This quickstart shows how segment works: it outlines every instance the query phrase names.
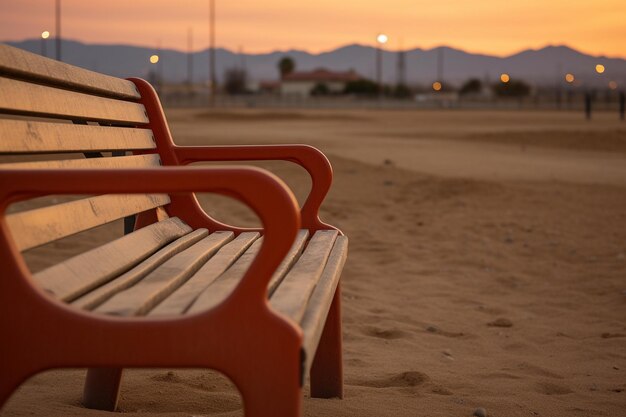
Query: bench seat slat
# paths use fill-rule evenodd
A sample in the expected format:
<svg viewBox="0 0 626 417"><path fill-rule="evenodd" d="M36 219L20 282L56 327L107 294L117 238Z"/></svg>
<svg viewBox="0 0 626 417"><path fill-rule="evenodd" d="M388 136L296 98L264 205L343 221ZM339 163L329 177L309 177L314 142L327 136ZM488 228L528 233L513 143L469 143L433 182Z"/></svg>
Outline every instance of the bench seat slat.
<svg viewBox="0 0 626 417"><path fill-rule="evenodd" d="M10 228L14 240L19 250L26 250L125 217L168 204L170 200L168 195L162 194L111 194L93 197L22 212L7 215L6 220Z"/></svg>
<svg viewBox="0 0 626 417"><path fill-rule="evenodd" d="M87 168L95 169L106 168L110 169L115 168L128 168L151 167L160 166L160 158L158 154L151 154L149 155L144 155L117 157L95 158L70 159L64 160L42 161L7 163L0 164L0 169L64 169Z"/></svg>
<svg viewBox="0 0 626 417"><path fill-rule="evenodd" d="M339 232L332 230L325 230L323 231L317 231L311 239L302 255L284 279L280 286L275 291L270 300L273 307L279 312L289 317L296 322L300 321L305 311L309 299L323 271L337 236Z"/></svg>
<svg viewBox="0 0 626 417"><path fill-rule="evenodd" d="M100 151L156 149L156 145L153 139L152 130L146 129L70 124L6 119L0 119L0 153L8 154L15 153L46 153Z"/></svg>
<svg viewBox="0 0 626 417"><path fill-rule="evenodd" d="M258 232L245 232L224 246L203 266L187 281L171 295L153 309L148 315L153 316L176 315L184 314L188 308L194 301L198 295L216 279L240 257L243 253L260 235Z"/></svg>
<svg viewBox="0 0 626 417"><path fill-rule="evenodd" d="M127 80L102 74L43 57L5 44L0 44L0 73L51 84L73 89L77 89L103 95L127 99L139 99L140 95L133 83Z"/></svg>
<svg viewBox="0 0 626 417"><path fill-rule="evenodd" d="M201 293L193 304L187 310L188 313L193 313L212 308L216 306L226 298L235 288L241 280L260 249L263 239L260 238L223 274ZM280 283L287 272L302 250L308 232L303 230L299 232L297 238L289 252L270 280L276 283Z"/></svg>
<svg viewBox="0 0 626 417"><path fill-rule="evenodd" d="M161 222L153 224L113 241L34 274L34 278L47 292L64 301L70 301L96 287L118 276L149 256L168 243L192 231L192 229L178 218L171 218Z"/></svg>
<svg viewBox="0 0 626 417"><path fill-rule="evenodd" d="M190 233L181 237L164 247L136 266L127 272L90 292L72 302L72 305L78 308L88 310L92 310L103 303L117 293L130 287L138 282L173 256L185 250L208 235L208 229L198 229Z"/></svg>
<svg viewBox="0 0 626 417"><path fill-rule="evenodd" d="M212 256L225 244L234 238L233 232L215 232L205 238L184 251L174 256L134 286L117 294L98 307L94 311L105 314L124 316L144 315L186 281Z"/></svg>
<svg viewBox="0 0 626 417"><path fill-rule="evenodd" d="M323 331L326 320L340 277L341 273L347 257L348 249L348 238L344 236L338 236L336 240L321 277L310 299L305 313L300 323L304 335L303 345L306 355L306 363L305 370L310 370Z"/></svg>
<svg viewBox="0 0 626 417"><path fill-rule="evenodd" d="M98 121L134 125L148 123L148 117L143 105L136 103L106 98L49 87L12 79L0 77L0 111L16 114L31 115L46 117L55 117L74 120L75 119Z"/></svg>

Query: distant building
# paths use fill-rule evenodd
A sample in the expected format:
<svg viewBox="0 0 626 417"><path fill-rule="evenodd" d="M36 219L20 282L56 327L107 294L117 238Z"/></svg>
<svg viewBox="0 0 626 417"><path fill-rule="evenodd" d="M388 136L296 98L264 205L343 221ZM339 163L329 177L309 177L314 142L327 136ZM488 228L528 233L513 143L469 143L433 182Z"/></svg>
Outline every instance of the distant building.
<svg viewBox="0 0 626 417"><path fill-rule="evenodd" d="M313 90L324 91L330 94L339 94L343 92L347 83L351 81L356 81L363 78L359 74L352 70L341 72L332 71L324 68L319 68L312 71L303 71L295 72L285 75L281 80L281 85L280 90L282 95L299 96L306 97L312 95Z"/></svg>

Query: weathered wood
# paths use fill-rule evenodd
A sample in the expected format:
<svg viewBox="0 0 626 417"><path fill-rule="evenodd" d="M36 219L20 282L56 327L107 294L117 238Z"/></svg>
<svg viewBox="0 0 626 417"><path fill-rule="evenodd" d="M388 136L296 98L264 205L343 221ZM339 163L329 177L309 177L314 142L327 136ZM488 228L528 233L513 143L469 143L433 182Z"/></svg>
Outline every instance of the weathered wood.
<svg viewBox="0 0 626 417"><path fill-rule="evenodd" d="M164 247L136 266L118 277L99 287L72 302L75 307L87 310L91 310L100 305L117 293L131 287L172 257L193 245L208 235L207 229L198 229L190 233L181 237Z"/></svg>
<svg viewBox="0 0 626 417"><path fill-rule="evenodd" d="M145 129L85 125L6 119L0 119L0 153L47 153L70 152L85 152L152 149L156 148L151 129Z"/></svg>
<svg viewBox="0 0 626 417"><path fill-rule="evenodd" d="M230 232L215 232L181 253L177 254L132 287L115 295L93 311L105 314L123 316L133 316L146 314L193 275L198 269L226 243L233 239L234 234Z"/></svg>
<svg viewBox="0 0 626 417"><path fill-rule="evenodd" d="M191 228L176 217L165 221L153 224L101 246L71 258L56 265L34 274L34 278L41 287L56 297L67 302L111 280L151 255L168 243L190 232Z"/></svg>
<svg viewBox="0 0 626 417"><path fill-rule="evenodd" d="M148 123L148 117L143 105L136 103L89 95L30 83L7 78L0 77L0 111L15 114L30 114L38 116L110 122L133 125Z"/></svg>
<svg viewBox="0 0 626 417"><path fill-rule="evenodd" d="M270 299L272 306L279 312L289 317L296 322L300 321L305 311L309 299L323 271L337 236L339 232L332 230L317 231L296 263L283 280Z"/></svg>
<svg viewBox="0 0 626 417"><path fill-rule="evenodd" d="M188 309L188 313L193 313L212 308L216 306L226 298L234 289L241 280L256 256L262 244L263 238L260 238L223 274L217 279L198 296L196 300ZM282 279L302 250L303 242L306 241L307 231L300 231L292 247L273 275L270 281L273 282L274 287L280 283Z"/></svg>
<svg viewBox="0 0 626 417"><path fill-rule="evenodd" d="M344 236L338 236L336 240L323 272L308 303L305 313L300 323L303 333L303 347L306 353L305 362L306 360L305 372L309 370L314 359L324 327L329 309L333 299L348 252L348 238Z"/></svg>
<svg viewBox="0 0 626 417"><path fill-rule="evenodd" d="M309 234L308 230L304 229L299 231L295 240L290 250L273 275L268 285L268 295L270 298L284 278L286 274L300 256L306 244Z"/></svg>
<svg viewBox="0 0 626 417"><path fill-rule="evenodd" d="M160 166L160 158L158 154L151 154L149 155L143 155L107 158L91 158L44 161L22 162L8 163L0 164L0 169L31 169L86 168L98 169L103 168L111 169L118 168L132 168Z"/></svg>
<svg viewBox="0 0 626 417"><path fill-rule="evenodd" d="M0 74L33 80L38 82L60 86L66 88L90 92L101 95L127 99L140 99L140 94L132 82L122 79L98 73L50 59L0 43Z"/></svg>
<svg viewBox="0 0 626 417"><path fill-rule="evenodd" d="M14 240L19 250L26 250L118 219L164 205L170 202L169 196L162 194L112 194L93 197L7 215L6 220L10 228Z"/></svg>
<svg viewBox="0 0 626 417"><path fill-rule="evenodd" d="M222 247L217 253L188 280L172 294L152 310L148 315L153 316L178 315L185 313L188 308L194 301L199 294L213 282L242 255L242 253L261 235L256 232L247 232L241 234L235 239Z"/></svg>

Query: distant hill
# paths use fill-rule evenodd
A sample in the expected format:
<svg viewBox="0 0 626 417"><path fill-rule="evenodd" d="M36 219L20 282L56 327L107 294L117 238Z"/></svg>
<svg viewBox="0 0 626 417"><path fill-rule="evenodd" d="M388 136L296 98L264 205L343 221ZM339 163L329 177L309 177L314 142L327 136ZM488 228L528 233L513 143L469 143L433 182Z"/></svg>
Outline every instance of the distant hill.
<svg viewBox="0 0 626 417"><path fill-rule="evenodd" d="M420 48L405 51L407 81L411 84L429 84L436 79L437 55L442 51L444 63L444 80L458 84L471 77L494 81L505 71L515 78L520 78L538 85L554 85L563 73L570 72L586 84L607 85L610 80L615 80L623 87L626 83L626 59L586 55L567 46L547 46L537 50L529 49L507 57L500 57L470 53L449 47L442 47L425 50ZM277 51L261 54L237 54L229 50L220 48L216 51L218 81L223 77L225 69L235 66L245 66L251 78L257 80L267 80L278 79L276 64L283 55L290 55L296 62L297 69L308 70L323 67L335 70L353 69L365 77L375 78L375 51L373 47L354 44L341 47L331 51L315 54L299 50ZM63 43L63 58L65 62L120 77L138 76L146 77L151 68L147 58L156 52L151 48L123 45L86 44L66 39ZM162 69L165 79L172 82L185 81L187 74L187 53L175 50L166 49L160 51ZM193 54L193 66L194 82L205 82L208 78L208 51L204 50ZM394 51L383 51L383 77L386 82L396 83L398 54ZM39 54L41 46L40 39L6 43ZM596 74L594 68L597 63L605 65L606 71L601 75ZM54 42L49 40L47 47L49 56L54 56Z"/></svg>

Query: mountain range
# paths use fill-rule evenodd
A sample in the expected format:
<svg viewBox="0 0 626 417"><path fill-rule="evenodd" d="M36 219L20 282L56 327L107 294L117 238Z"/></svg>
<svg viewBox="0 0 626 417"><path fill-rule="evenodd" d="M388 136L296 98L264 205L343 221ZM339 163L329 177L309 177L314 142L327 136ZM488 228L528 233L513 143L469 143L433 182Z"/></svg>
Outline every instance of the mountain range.
<svg viewBox="0 0 626 417"><path fill-rule="evenodd" d="M512 79L521 79L536 85L554 85L562 80L566 73L574 74L577 81L586 85L605 86L613 80L623 87L626 83L626 59L587 55L565 45L549 46L539 49L530 49L505 57L476 54L445 46L431 49L412 49L404 51L406 81L410 84L429 84L437 79L437 63L440 58L443 63L443 80L457 85L472 77L493 81L497 80L501 73L509 73ZM156 52L154 48L126 45L89 44L65 39L62 44L63 60L72 64L119 77L141 76L146 77L151 70L159 71L165 80L171 82L182 82L187 80L188 53L167 48ZM366 78L375 79L376 49L370 46L352 44L329 51L315 54L300 50L273 51L268 53L256 54L237 53L223 48L216 49L216 70L218 81L222 80L226 69L234 67L245 68L250 79L258 81L278 79L277 63L284 56L291 56L296 64L296 70L310 70L321 67L333 70L354 70ZM398 60L400 54L396 51L382 50L383 80L388 83L395 83L398 79ZM208 78L208 49L192 53L192 72L194 83L206 82ZM7 44L39 54L42 49L42 39L31 39ZM55 42L51 39L45 44L49 56L55 56ZM149 64L149 57L157 52L160 57L159 64ZM595 68L597 64L605 65L605 73L597 74Z"/></svg>

